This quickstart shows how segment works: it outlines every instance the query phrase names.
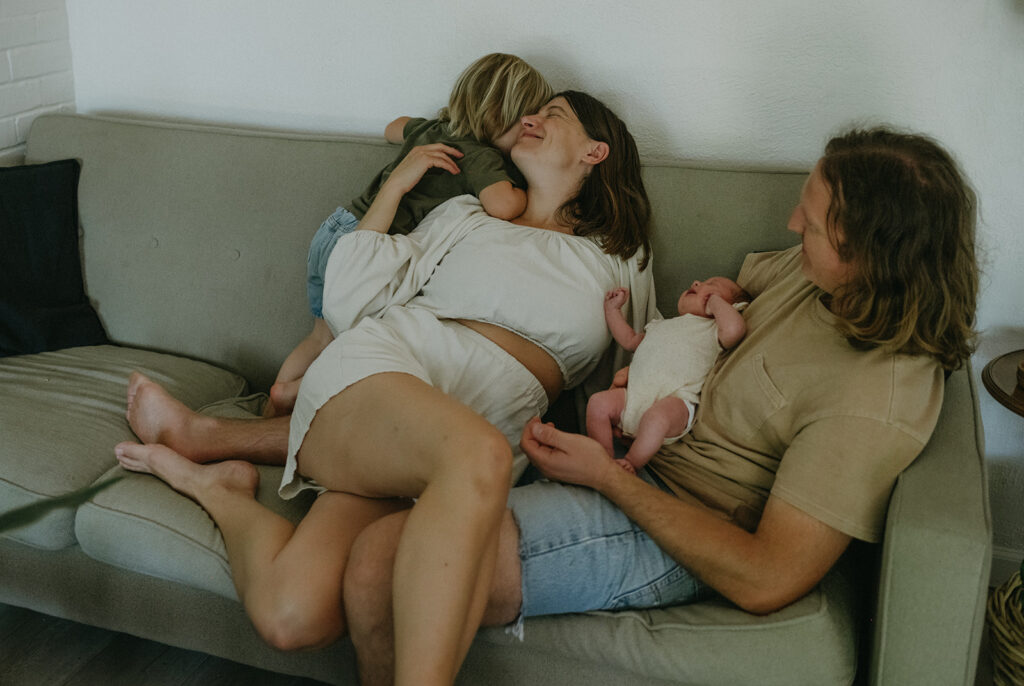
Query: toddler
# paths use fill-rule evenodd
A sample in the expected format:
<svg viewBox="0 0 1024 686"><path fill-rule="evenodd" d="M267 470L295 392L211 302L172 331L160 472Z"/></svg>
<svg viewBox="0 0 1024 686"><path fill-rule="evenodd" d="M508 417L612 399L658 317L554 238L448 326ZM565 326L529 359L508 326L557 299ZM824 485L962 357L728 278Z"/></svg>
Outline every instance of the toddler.
<svg viewBox="0 0 1024 686"><path fill-rule="evenodd" d="M596 440L614 457L613 426L619 426L623 434L634 439L624 459L616 460L627 471L634 473L648 461L662 445L678 440L689 430L705 377L715 362L720 351L735 346L745 336L746 326L740 311L751 298L734 281L723 277L714 277L704 281L697 281L678 299L679 318L651 321L642 333L635 333L623 316L621 308L628 298L628 289L621 288L608 292L604 305L607 323L614 338L625 350L636 351L631 365L616 375L616 386L628 375L627 387L617 387L593 394L588 402L586 425L588 435Z"/></svg>
<svg viewBox="0 0 1024 686"><path fill-rule="evenodd" d="M489 215L502 219L513 219L523 212L526 205L525 182L507 155L519 137L522 116L536 112L553 97L553 91L541 74L515 55L493 53L480 58L464 70L455 83L447 106L440 111L436 119L401 117L386 126L385 135L387 141L403 145L396 158L379 173L361 196L352 201L350 208L339 207L321 226L311 242L307 266L307 292L314 321L313 331L286 357L272 388L264 416L286 414L293 406L301 379L310 365L334 337L323 319L323 281L328 259L338 239L354 230L372 203L378 191L391 172L414 147L434 143L443 143L458 149L463 155L456 160L460 173L452 174L442 170L431 170L402 198L388 233L408 233L435 207L450 198L465 194L475 194Z"/></svg>

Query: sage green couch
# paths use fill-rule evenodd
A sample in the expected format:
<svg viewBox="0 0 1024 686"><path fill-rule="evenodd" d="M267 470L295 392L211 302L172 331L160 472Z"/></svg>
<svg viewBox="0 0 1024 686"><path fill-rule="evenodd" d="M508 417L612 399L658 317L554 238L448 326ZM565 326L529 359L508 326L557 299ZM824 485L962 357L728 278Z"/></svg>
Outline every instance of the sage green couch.
<svg viewBox="0 0 1024 686"><path fill-rule="evenodd" d="M114 344L0 359L0 510L56 496L118 473L111 447L132 436L123 415L124 384L131 369L142 369L195 409L243 418L257 412L280 361L311 326L304 294L304 262L309 238L324 217L355 195L395 150L381 141L52 114L36 119L27 144L28 163L78 157L83 164L79 192L85 288ZM789 607L766 617L753 617L718 599L682 608L530 619L522 643L500 628L481 631L459 677L462 684L766 684L823 686L833 684L971 684L975 673L990 559L990 528L976 391L966 370L950 376L943 411L932 441L895 487L882 546L856 545L814 591ZM234 595L222 540L205 512L152 477L133 474L77 509L62 510L0 539L0 601L270 669L340 684L355 683L352 648L346 639L315 653L282 654L264 645L252 629ZM693 278L736 272L745 253L793 244L784 224L802 184L803 174L709 170L651 161L644 170L656 217L655 270L661 311L670 311L679 291ZM264 467L260 500L295 519L310 502L281 503L275 493L278 470Z"/></svg>

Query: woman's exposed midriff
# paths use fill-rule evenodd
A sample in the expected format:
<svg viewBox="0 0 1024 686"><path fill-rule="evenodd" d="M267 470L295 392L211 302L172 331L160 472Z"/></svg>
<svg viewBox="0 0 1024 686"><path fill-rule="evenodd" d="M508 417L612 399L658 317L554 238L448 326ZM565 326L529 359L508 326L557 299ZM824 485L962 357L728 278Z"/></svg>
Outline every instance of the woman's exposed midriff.
<svg viewBox="0 0 1024 686"><path fill-rule="evenodd" d="M563 380L561 371L557 363L549 354L536 344L509 330L494 324L472 320L457 319L457 322L487 338L500 347L517 360L535 376L547 395L549 403L553 402L562 390Z"/></svg>

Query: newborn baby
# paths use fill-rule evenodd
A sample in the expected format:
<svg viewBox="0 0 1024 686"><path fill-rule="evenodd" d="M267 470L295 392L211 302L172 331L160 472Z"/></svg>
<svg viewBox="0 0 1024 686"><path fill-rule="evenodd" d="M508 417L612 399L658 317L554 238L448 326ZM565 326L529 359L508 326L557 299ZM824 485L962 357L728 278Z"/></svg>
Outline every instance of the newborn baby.
<svg viewBox="0 0 1024 686"><path fill-rule="evenodd" d="M614 338L624 349L635 352L631 366L621 370L616 376L615 388L593 394L587 405L587 434L596 440L614 457L613 427L620 427L623 435L634 439L624 459L616 461L626 470L634 473L648 461L662 445L678 440L689 430L704 380L722 350L735 346L745 336L746 326L740 311L751 298L736 283L726 277L713 277L704 281L696 281L681 296L678 303L679 317L667 320L655 320L647 324L643 333L634 332L620 311L629 294L626 288L615 289L606 295L604 306L607 323Z"/></svg>

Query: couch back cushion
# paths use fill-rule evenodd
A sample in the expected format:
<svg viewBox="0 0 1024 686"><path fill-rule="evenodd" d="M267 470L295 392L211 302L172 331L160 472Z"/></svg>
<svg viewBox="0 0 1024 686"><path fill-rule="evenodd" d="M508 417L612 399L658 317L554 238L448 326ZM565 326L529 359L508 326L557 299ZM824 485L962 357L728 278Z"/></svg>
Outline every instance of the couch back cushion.
<svg viewBox="0 0 1024 686"><path fill-rule="evenodd" d="M376 140L296 134L59 114L38 117L29 135L26 158L33 163L68 158L81 159L80 202L86 289L112 341L192 356L243 374L257 391L268 388L285 356L312 326L305 295L305 262L309 241L321 221L339 205L347 205L398 149ZM791 246L797 238L785 230L785 222L798 197L804 174L698 169L670 163L650 163L643 171L655 214L654 266L660 309L669 316L685 283L715 274L735 275L746 252Z"/></svg>

